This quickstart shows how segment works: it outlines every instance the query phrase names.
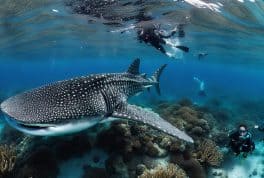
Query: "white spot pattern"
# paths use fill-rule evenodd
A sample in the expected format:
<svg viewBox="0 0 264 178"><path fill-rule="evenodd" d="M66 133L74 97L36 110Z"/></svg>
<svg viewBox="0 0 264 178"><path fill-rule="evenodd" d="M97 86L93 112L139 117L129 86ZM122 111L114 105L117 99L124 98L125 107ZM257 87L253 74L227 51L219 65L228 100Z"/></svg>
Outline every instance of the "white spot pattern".
<svg viewBox="0 0 264 178"><path fill-rule="evenodd" d="M128 73L114 73L110 74L95 74L85 77L81 77L63 81L61 81L38 88L32 90L15 96L10 98L3 103L5 113L6 113L20 122L33 124L38 123L59 123L68 122L71 120L81 119L81 116L86 116L86 118L93 117L104 116L112 112L109 109L113 110L119 102L120 97L124 97L127 98L143 90L145 83L151 84L148 80L142 78ZM107 97L103 97L102 92L107 94Z"/></svg>

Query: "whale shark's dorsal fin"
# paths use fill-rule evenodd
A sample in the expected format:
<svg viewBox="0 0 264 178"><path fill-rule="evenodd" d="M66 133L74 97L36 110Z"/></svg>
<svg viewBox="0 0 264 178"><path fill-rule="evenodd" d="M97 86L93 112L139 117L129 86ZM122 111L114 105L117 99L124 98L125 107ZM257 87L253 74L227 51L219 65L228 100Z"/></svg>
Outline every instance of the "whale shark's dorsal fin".
<svg viewBox="0 0 264 178"><path fill-rule="evenodd" d="M140 60L139 58L136 58L131 64L128 69L127 72L128 73L132 74L137 75L139 74L139 70Z"/></svg>
<svg viewBox="0 0 264 178"><path fill-rule="evenodd" d="M185 141L193 143L193 139L184 132L175 127L165 120L161 118L158 114L150 110L144 109L140 107L133 105L128 104L124 102L121 102L112 114L112 117L124 119L126 119L143 123L153 127L164 132L168 134L176 137Z"/></svg>

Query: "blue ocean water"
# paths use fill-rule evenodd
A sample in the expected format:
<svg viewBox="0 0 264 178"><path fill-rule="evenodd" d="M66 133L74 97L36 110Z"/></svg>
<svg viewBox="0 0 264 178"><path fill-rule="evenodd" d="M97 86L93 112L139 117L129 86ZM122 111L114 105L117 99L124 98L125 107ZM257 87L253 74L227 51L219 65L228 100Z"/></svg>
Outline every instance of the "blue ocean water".
<svg viewBox="0 0 264 178"><path fill-rule="evenodd" d="M264 118L264 64L263 60L264 42L264 2L260 0L204 1L197 0L179 1L168 0L164 1L87 1L76 0L68 1L64 0L52 1L15 0L15 1L4 1L0 8L0 101L24 91L57 81L97 73L106 73L125 72L132 61L136 58L141 58L140 71L150 77L157 68L164 64L168 64L161 77L160 81L161 97L156 93L153 87L150 92L145 91L141 94L132 98L128 102L145 107L152 108L161 101L176 103L183 99L188 99L197 107L204 107L209 108L209 113L219 109L219 113L225 111L228 118L214 116L219 122L223 122L222 129L228 132L237 127L238 123L244 123L248 124L256 141L257 148L254 155L243 162L232 157L228 157L221 168L228 177L237 177L246 178L250 176L259 177L264 175L262 167L251 167L249 173L243 173L248 164L256 165L263 160L263 143L258 140L263 139L263 134L253 127L262 123ZM151 15L156 23L160 23L162 28L169 30L180 24L184 24L185 38L174 37L173 42L189 47L190 51L186 53L173 48L174 58L165 55L150 45L138 42L136 30L133 29L121 34L120 30L128 28L137 23L133 16L143 11ZM58 167L62 165L59 173L52 175L37 175L41 177L64 177L63 170L75 165L76 170L84 170L80 167L88 164L77 163L69 164L57 159ZM197 77L204 82L206 96L199 96L199 85L193 78ZM1 118L1 133L7 138L13 131L4 131L7 126L2 113ZM89 10L85 14L73 10L86 3L83 2L90 2ZM2 144L19 143L10 136L10 140L2 138ZM16 171L23 167L25 163L23 162L16 165ZM53 143L63 142L63 138L55 138L60 141L47 141ZM34 136L32 139L38 146L41 145ZM209 54L201 58L197 58L200 53ZM232 162L233 171L226 168ZM34 175L34 167L32 172L23 175ZM78 158L78 149L73 153ZM118 23L118 25L107 25L107 23ZM83 173L76 171L79 178ZM206 177L213 177L209 172ZM44 153L51 155L50 150ZM89 153L85 153L85 157L89 157ZM108 5L112 3L118 2L113 5ZM99 2L103 3L96 6Z"/></svg>

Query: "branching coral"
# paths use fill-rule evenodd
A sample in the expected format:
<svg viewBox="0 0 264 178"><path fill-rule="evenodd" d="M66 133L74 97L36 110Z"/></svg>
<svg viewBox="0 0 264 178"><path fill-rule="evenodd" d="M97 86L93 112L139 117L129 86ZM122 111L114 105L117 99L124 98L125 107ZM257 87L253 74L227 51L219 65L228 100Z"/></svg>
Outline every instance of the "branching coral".
<svg viewBox="0 0 264 178"><path fill-rule="evenodd" d="M187 178L187 177L184 171L177 165L173 164L170 164L166 167L160 167L162 166L157 167L153 170L148 170L144 171L144 173L137 178Z"/></svg>
<svg viewBox="0 0 264 178"><path fill-rule="evenodd" d="M192 153L194 149L196 156L188 160L183 160L187 167L183 167L180 163L174 162L180 165L188 175L197 178L199 177L204 178L203 170L203 166L215 166L220 164L223 156L218 150L216 144L212 141L202 141L206 139L212 138L213 133L216 129L216 124L211 124L210 121L214 121L214 117L201 110L195 105L186 104L180 105L176 103L163 102L156 108L156 112L175 126L185 131L193 137L195 141L194 147L191 147L184 142L178 139L157 131L145 125L132 122L116 121L112 123L110 128L98 134L96 144L98 147L102 147L110 153L119 153L127 166L128 171L128 175L132 177L139 176L139 178L174 177L166 174L170 172L171 166L163 168L159 167L153 170L145 170L141 167L137 170L135 170L136 165L143 164L149 169L154 167L157 165L146 159L140 158L139 157L147 157L149 158L164 157L169 154L182 154L183 151L189 148ZM174 165L174 169L178 170ZM117 163L110 163L114 165ZM191 170L188 173L187 170Z"/></svg>
<svg viewBox="0 0 264 178"><path fill-rule="evenodd" d="M183 106L175 105L176 104L167 107L159 108L158 107L157 111L162 117L166 119L175 126L180 129L186 131L186 133L190 135L194 140L201 140L202 137L207 138L208 138L210 132L212 128L210 127L208 122L205 117L205 113L199 110L194 106Z"/></svg>
<svg viewBox="0 0 264 178"><path fill-rule="evenodd" d="M137 152L143 153L153 157L163 157L167 155L167 151L158 144L158 134L152 134L156 132L147 126L139 124L129 123L125 123L122 121L113 122L109 130L106 130L97 136L97 146L102 147L110 152L117 152L122 154L126 159L130 159L129 157L133 154Z"/></svg>
<svg viewBox="0 0 264 178"><path fill-rule="evenodd" d="M200 143L199 147L198 145L198 150L194 156L195 156L198 161L204 164L211 166L219 166L223 159L223 155L219 150L216 144L211 140L207 139Z"/></svg>
<svg viewBox="0 0 264 178"><path fill-rule="evenodd" d="M0 175L5 175L12 171L14 167L16 160L16 152L14 147L13 146L1 145L0 148Z"/></svg>

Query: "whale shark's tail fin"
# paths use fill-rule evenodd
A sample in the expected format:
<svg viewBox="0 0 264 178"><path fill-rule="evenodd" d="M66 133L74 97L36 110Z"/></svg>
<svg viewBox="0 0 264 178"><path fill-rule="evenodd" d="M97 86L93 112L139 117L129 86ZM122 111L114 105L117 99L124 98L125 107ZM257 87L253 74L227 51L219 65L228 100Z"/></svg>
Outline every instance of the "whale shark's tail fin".
<svg viewBox="0 0 264 178"><path fill-rule="evenodd" d="M155 71L155 72L152 77L152 80L153 78L154 82L157 82L155 85L157 93L160 95L161 94L160 89L159 80L160 82L160 76L164 69L167 65L168 64L165 64L163 65Z"/></svg>

